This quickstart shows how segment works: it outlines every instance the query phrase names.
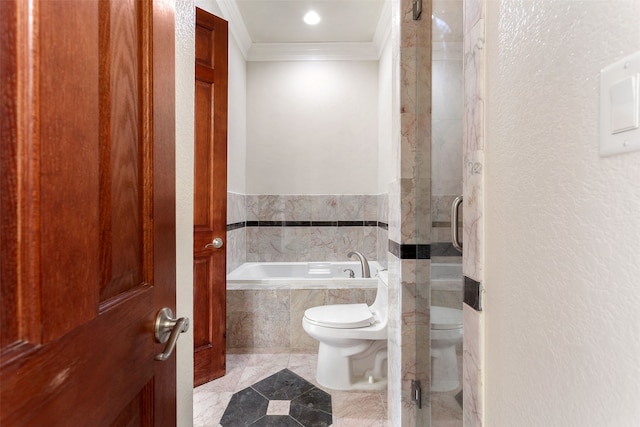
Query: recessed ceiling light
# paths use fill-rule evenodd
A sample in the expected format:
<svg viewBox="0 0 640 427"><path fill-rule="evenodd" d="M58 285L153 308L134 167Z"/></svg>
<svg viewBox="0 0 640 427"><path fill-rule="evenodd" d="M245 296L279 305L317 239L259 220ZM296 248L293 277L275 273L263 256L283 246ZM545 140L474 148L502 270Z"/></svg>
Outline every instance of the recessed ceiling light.
<svg viewBox="0 0 640 427"><path fill-rule="evenodd" d="M305 14L303 19L306 24L310 25L314 25L318 24L321 20L320 16L314 11L310 11Z"/></svg>

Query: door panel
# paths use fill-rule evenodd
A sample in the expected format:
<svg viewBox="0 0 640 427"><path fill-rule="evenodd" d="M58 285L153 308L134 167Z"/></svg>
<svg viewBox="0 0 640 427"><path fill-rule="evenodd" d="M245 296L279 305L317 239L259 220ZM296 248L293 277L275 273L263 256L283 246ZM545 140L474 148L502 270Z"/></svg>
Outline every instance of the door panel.
<svg viewBox="0 0 640 427"><path fill-rule="evenodd" d="M175 357L161 363L153 360L164 348L154 340L155 314L165 305L175 309L174 34L173 6L171 1L34 1L0 1L0 49L3 96L0 113L2 149L0 153L1 271L0 425L71 425L76 426L129 425L175 425Z"/></svg>
<svg viewBox="0 0 640 427"><path fill-rule="evenodd" d="M196 14L195 115L194 229L194 385L200 385L225 374L226 330L226 250L224 245L217 249L210 244L216 237L226 243L227 105L228 36L227 22L197 8Z"/></svg>

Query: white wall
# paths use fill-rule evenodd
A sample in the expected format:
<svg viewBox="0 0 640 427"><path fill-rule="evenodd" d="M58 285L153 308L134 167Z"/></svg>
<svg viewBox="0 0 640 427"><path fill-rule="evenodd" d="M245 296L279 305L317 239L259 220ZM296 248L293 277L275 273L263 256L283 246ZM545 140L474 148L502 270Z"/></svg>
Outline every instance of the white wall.
<svg viewBox="0 0 640 427"><path fill-rule="evenodd" d="M227 159L228 176L227 191L244 194L246 189L246 139L247 135L246 114L246 62L239 48L231 34L229 34L228 81L228 148Z"/></svg>
<svg viewBox="0 0 640 427"><path fill-rule="evenodd" d="M486 44L487 53L486 150L486 227L485 304L486 328L485 425L493 427L510 426L637 426L640 419L640 204L640 153L601 158L598 153L599 71L608 64L640 48L640 1L487 1Z"/></svg>
<svg viewBox="0 0 640 427"><path fill-rule="evenodd" d="M246 132L247 128L246 115L246 61L229 28L228 59L228 111L227 176L228 180L227 185L227 191L243 194L246 192ZM222 12L215 0L196 0L196 6L223 19L230 20Z"/></svg>
<svg viewBox="0 0 640 427"><path fill-rule="evenodd" d="M250 62L247 67L247 124L247 178L246 187L249 194L377 194L378 109L378 61L304 61L300 62Z"/></svg>
<svg viewBox="0 0 640 427"><path fill-rule="evenodd" d="M392 119L393 115L392 108L392 60L391 37L388 37L383 49L378 64L378 177L378 188L377 192L381 194L387 193L389 185L396 175L393 169L394 164L390 160L393 153Z"/></svg>

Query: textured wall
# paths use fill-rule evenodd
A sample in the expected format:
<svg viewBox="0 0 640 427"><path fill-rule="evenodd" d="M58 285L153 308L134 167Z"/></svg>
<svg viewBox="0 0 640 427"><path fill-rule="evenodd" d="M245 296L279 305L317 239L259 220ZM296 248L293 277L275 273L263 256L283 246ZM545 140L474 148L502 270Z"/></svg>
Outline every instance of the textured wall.
<svg viewBox="0 0 640 427"><path fill-rule="evenodd" d="M601 158L598 154L599 71L610 63L640 49L640 0L622 1L492 1L487 3L487 68L485 210L486 227L485 300L486 335L485 420L487 426L638 426L640 415L638 400L640 389L640 261L640 153Z"/></svg>

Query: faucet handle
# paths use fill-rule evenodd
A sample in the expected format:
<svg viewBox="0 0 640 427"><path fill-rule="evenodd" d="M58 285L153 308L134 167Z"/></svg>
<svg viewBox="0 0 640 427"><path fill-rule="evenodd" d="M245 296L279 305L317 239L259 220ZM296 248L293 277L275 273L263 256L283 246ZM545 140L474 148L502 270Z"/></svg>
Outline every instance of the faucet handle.
<svg viewBox="0 0 640 427"><path fill-rule="evenodd" d="M351 269L344 269L343 272L349 272L349 278L355 278L355 274L353 270Z"/></svg>

